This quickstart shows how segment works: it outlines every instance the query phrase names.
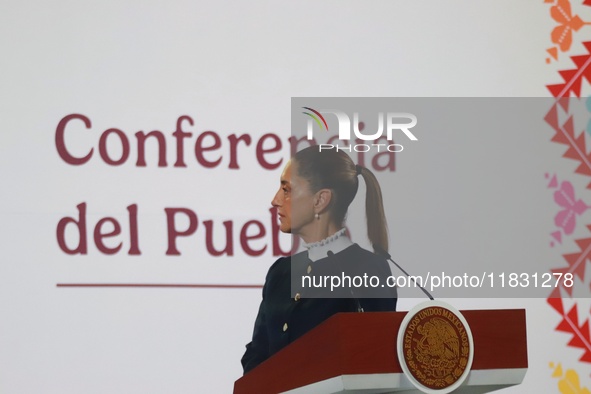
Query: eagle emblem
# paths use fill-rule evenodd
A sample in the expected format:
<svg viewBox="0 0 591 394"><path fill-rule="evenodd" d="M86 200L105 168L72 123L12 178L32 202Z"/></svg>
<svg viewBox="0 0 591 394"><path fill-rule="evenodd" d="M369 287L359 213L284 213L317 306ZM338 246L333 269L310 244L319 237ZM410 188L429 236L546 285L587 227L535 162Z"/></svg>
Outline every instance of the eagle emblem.
<svg viewBox="0 0 591 394"><path fill-rule="evenodd" d="M434 390L442 390L453 385L466 375L470 360L471 336L469 329L458 315L451 310L440 306L430 306L417 312L409 319L402 335L402 354L409 373L416 381L425 387Z"/></svg>

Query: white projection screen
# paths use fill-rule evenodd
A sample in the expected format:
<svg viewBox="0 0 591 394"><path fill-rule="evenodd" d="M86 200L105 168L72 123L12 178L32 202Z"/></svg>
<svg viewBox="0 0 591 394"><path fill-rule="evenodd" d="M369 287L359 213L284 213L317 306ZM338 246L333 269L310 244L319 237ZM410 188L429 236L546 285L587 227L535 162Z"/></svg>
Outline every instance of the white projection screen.
<svg viewBox="0 0 591 394"><path fill-rule="evenodd" d="M571 273L574 286L514 295L500 288L486 298L467 293L441 293L439 298L461 309L526 308L529 368L523 384L506 389L506 393L577 392L590 387L591 342L588 321L591 307L588 266L591 157L589 153L591 4L586 0L508 1L261 1L245 2L183 1L21 2L5 0L0 3L0 377L1 393L229 393L242 373L240 359L251 336L268 267L291 246L290 236L280 233L270 205L290 153L292 98L343 97L453 99L495 104L509 100L545 100L528 127L504 126L492 109L490 119L470 117L469 130L456 115L443 127L425 127L396 154L395 168L378 174L385 185L392 256L408 270L444 272L447 267L475 267L480 262L499 262L498 273ZM421 292L400 290L397 310L407 311L423 300ZM354 240L367 247L364 230L353 232ZM351 221L364 221L351 213Z"/></svg>

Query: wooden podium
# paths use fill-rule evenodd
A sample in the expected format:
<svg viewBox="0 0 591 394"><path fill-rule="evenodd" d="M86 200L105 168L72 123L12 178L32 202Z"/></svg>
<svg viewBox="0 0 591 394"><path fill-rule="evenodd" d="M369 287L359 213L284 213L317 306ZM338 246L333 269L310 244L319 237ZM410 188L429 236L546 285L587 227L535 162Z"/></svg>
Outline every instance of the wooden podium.
<svg viewBox="0 0 591 394"><path fill-rule="evenodd" d="M397 357L397 333L407 312L371 312L367 313L338 313L267 360L234 383L234 394L295 393L420 393L403 372ZM466 380L454 393L484 393L521 383L528 368L525 309L515 310L470 310L462 312L470 327L474 340L474 355L472 367Z"/></svg>

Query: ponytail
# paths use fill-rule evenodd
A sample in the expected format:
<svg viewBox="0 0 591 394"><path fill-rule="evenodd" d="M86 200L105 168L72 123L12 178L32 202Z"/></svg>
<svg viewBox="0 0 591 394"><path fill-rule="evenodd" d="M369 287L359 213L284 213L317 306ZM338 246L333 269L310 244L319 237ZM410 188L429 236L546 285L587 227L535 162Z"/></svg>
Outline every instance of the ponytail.
<svg viewBox="0 0 591 394"><path fill-rule="evenodd" d="M366 218L368 239L377 253L388 251L388 234L381 189L376 177L369 169L356 165L348 155L342 151L331 149L320 151L315 145L297 152L292 159L297 165L297 174L309 182L310 188L313 193L323 188L327 188L333 190L333 197L329 214L334 222L340 225L344 224L347 211L357 192L359 184L359 175L363 176L366 186Z"/></svg>
<svg viewBox="0 0 591 394"><path fill-rule="evenodd" d="M358 172L364 179L366 186L366 218L368 238L376 252L381 250L382 251L388 252L388 233L381 189L377 179L373 173L367 168L356 166Z"/></svg>

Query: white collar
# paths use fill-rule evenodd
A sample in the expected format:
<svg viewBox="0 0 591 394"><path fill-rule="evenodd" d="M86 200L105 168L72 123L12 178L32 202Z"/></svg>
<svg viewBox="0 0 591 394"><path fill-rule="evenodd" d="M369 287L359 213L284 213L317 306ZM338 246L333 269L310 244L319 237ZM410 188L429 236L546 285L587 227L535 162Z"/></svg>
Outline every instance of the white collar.
<svg viewBox="0 0 591 394"><path fill-rule="evenodd" d="M336 254L354 244L346 234L346 229L343 228L331 236L317 242L309 244L304 243L303 245L308 251L308 258L314 262L327 257L329 251Z"/></svg>

